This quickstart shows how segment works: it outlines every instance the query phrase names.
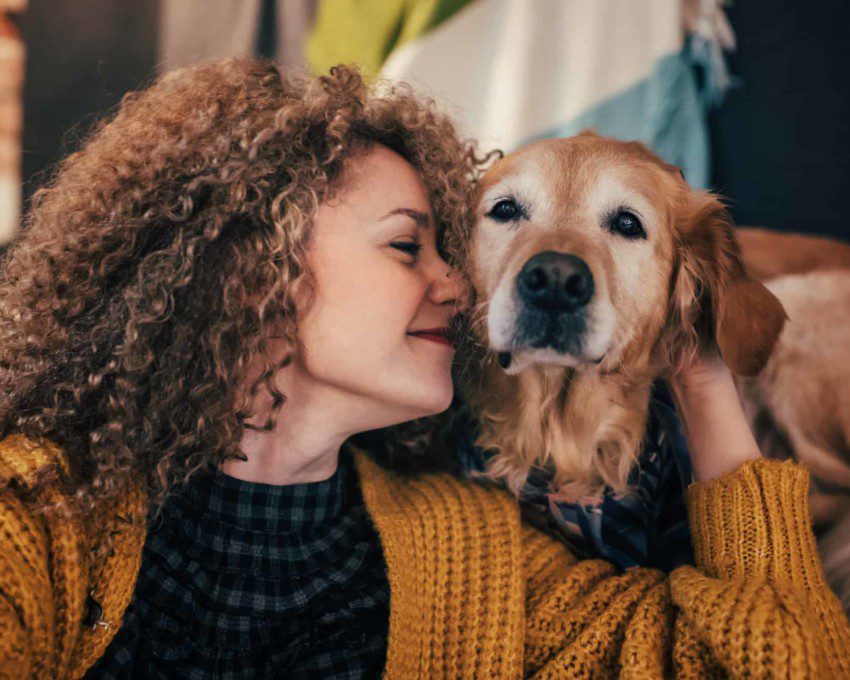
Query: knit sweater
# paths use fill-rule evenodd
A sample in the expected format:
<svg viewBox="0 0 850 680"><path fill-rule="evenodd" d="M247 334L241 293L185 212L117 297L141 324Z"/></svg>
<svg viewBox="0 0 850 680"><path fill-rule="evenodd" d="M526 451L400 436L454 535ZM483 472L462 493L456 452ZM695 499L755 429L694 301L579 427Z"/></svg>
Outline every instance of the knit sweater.
<svg viewBox="0 0 850 680"><path fill-rule="evenodd" d="M391 592L389 632L385 673L387 678L450 677L646 677L775 676L807 678L850 678L850 625L825 581L807 514L808 472L792 462L752 461L719 479L691 486L687 495L697 566L676 568L669 576L641 567L621 573L603 560L578 560L564 544L522 523L516 501L501 490L440 474L408 478L385 471L360 451L355 453L362 494L383 546ZM132 594L144 542L145 495L135 485L88 517L34 514L32 504L59 500L59 489L47 486L38 499L22 492L52 466L67 466L61 449L12 436L0 444L0 677L78 678L100 657L117 631ZM99 606L95 617L85 607L93 599ZM98 549L111 538L110 550Z"/></svg>

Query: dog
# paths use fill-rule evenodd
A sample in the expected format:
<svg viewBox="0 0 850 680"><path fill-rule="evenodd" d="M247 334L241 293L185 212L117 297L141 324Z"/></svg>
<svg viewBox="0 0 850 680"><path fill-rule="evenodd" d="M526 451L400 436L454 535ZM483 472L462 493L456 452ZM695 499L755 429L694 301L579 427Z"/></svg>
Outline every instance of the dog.
<svg viewBox="0 0 850 680"><path fill-rule="evenodd" d="M678 171L637 142L623 142L587 132L571 138L536 142L495 162L480 180L474 202L476 212L463 259L475 293L465 365L476 367L461 376L459 388L480 429L475 444L489 453L486 473L519 494L532 469L549 469L555 489L574 498L598 494L605 488L627 492L629 476L638 459L647 420L652 381L682 367L703 348L714 344L734 374L753 377L766 365L787 316L774 294L746 273L727 210L715 195L691 189Z"/></svg>

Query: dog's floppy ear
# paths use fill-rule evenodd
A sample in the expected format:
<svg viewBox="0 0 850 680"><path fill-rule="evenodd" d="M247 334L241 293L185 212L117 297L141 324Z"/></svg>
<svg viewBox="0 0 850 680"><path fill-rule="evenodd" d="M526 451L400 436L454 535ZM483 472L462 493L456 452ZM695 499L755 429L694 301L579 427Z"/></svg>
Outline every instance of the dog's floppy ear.
<svg viewBox="0 0 850 680"><path fill-rule="evenodd" d="M730 216L718 198L709 193L689 190L686 200L679 212L676 234L677 263L673 273L670 310L665 340L665 353L672 366L680 368L689 362L702 346L714 341L723 359L732 371L743 376L753 376L763 368L780 334L787 317L781 304L767 288L747 275L741 259Z"/></svg>

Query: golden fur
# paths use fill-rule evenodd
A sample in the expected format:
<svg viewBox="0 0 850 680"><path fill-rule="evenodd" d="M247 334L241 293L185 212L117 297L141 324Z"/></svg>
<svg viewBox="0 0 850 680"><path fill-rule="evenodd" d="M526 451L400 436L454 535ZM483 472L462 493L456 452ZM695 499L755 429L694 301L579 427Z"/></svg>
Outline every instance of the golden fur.
<svg viewBox="0 0 850 680"><path fill-rule="evenodd" d="M782 233L760 228L737 228L736 237L741 248L748 273L762 282L783 275L803 273L819 270L840 269L850 269L850 244L824 237L791 233Z"/></svg>
<svg viewBox="0 0 850 680"><path fill-rule="evenodd" d="M763 372L753 378L737 378L739 390L754 422L759 418L758 410L769 413L771 420L785 436L796 457L807 464L814 475L832 486L850 490L850 393L843 387L850 383L850 363L846 358L850 328L850 270L840 271L825 270L785 276L769 281L767 285L782 302L788 313L789 320ZM781 457L785 454L779 443L767 443L765 453Z"/></svg>
<svg viewBox="0 0 850 680"><path fill-rule="evenodd" d="M476 196L476 222L468 239L467 268L477 296L471 319L472 341L460 387L482 429L477 445L494 451L489 472L518 493L533 466L549 467L561 492L575 496L597 492L602 485L625 490L629 473L638 455L646 421L650 386L654 379L685 364L706 342L715 341L728 365L738 374L753 375L762 368L786 318L778 300L761 284L749 278L744 269L727 212L715 195L690 189L675 168L664 163L643 146L584 133L574 138L537 142L496 162L480 181ZM596 288L587 310L586 345L604 353L598 364L595 356L565 355L528 347L509 346L494 335L513 321L510 293L519 270L532 255L548 250L579 255L590 267ZM649 236L644 242L634 243L602 227L603 213L627 204L642 214ZM486 215L492 204L508 195L529 205L528 217L515 225L496 223ZM496 352L511 351L511 363L507 371L498 365Z"/></svg>

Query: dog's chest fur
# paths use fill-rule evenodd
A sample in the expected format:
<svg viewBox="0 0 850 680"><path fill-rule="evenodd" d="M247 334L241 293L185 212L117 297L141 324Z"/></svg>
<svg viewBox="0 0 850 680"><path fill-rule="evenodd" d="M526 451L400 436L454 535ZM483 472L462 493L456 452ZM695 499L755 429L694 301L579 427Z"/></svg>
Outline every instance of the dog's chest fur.
<svg viewBox="0 0 850 680"><path fill-rule="evenodd" d="M646 424L651 380L626 380L622 374L582 373L557 367L533 367L517 375L507 375L492 362L485 361L478 385L473 389L466 389L463 395L479 425L480 433L475 445L492 452L487 473L502 480L516 493L521 489L532 466L554 470L554 483L561 492L574 496L593 495L606 486L618 491L625 490L629 473L638 458Z"/></svg>
<svg viewBox="0 0 850 680"><path fill-rule="evenodd" d="M565 541L577 556L604 559L622 569L643 565L661 569L666 573L683 564L693 564L693 554L683 491L693 481L687 445L669 393L664 383L656 382L652 386L638 462L630 472L628 492L616 492L610 488L591 496L568 495L553 487L553 469L532 469L518 496L524 520ZM446 424L446 442L456 454L462 471L475 478L486 472L492 453L476 445L480 428L467 404L458 398Z"/></svg>

